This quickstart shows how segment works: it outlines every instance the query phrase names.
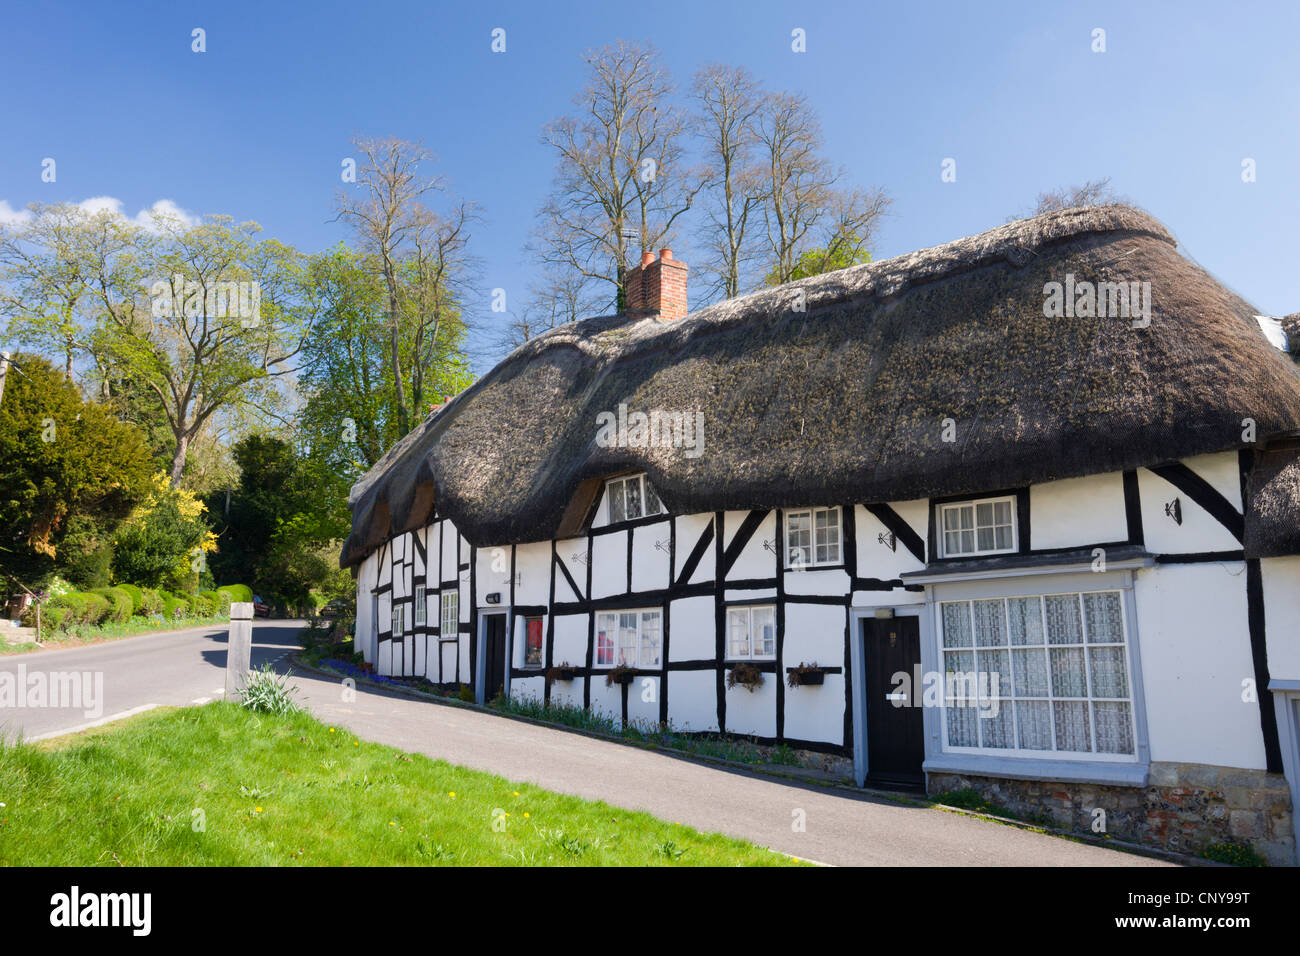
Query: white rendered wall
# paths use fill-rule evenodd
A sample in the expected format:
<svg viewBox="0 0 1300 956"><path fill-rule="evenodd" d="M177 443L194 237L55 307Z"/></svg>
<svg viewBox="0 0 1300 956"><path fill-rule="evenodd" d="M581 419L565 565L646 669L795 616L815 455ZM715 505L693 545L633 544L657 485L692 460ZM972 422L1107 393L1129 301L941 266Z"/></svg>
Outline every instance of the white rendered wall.
<svg viewBox="0 0 1300 956"><path fill-rule="evenodd" d="M1265 610L1266 643L1270 678L1282 680L1300 680L1300 556L1262 559L1260 563Z"/></svg>
<svg viewBox="0 0 1300 956"><path fill-rule="evenodd" d="M1243 699L1243 681L1255 678L1248 629L1244 562L1161 565L1136 572L1135 581L1138 632L1152 760L1264 769L1265 763L1258 702Z"/></svg>
<svg viewBox="0 0 1300 956"><path fill-rule="evenodd" d="M1111 473L1034 485L1030 489L1030 536L1032 549L1064 549L1092 543L1121 542L1127 540L1128 534L1122 473Z"/></svg>

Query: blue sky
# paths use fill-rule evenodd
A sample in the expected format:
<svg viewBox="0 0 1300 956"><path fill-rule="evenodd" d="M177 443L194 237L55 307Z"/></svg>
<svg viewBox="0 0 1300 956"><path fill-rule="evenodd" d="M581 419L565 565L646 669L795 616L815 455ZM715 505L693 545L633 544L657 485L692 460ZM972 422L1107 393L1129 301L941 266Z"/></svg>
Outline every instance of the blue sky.
<svg viewBox="0 0 1300 956"><path fill-rule="evenodd" d="M480 371L499 355L486 290L502 286L518 304L536 270L523 247L553 172L552 158L538 141L542 124L568 111L584 79L581 51L620 39L654 43L681 85L708 60L747 65L768 87L805 92L820 112L828 154L860 186L884 186L896 199L876 253L879 259L984 230L1031 206L1038 191L1101 177L1166 223L1192 257L1266 314L1300 311L1296 221L1300 218L1300 77L1294 52L1300 5L1291 3L678 3L661 0L590 3L56 3L11 4L0 23L0 200L15 210L30 202L116 197L129 215L165 199L192 213L228 213L309 252L346 236L330 217L341 164L353 133L424 139L456 194L481 203L487 218L474 235L485 294L471 311L485 324L473 351ZM190 52L192 28L207 30L207 53ZM507 53L489 50L494 27L507 29ZM57 182L40 181L44 157L57 159ZM807 53L791 52L792 29L806 30ZM1242 159L1256 160L1257 182L1241 182ZM957 182L941 182L941 162L957 160ZM1093 29L1106 29L1106 53L1091 52ZM689 241L678 243L679 257L691 261Z"/></svg>

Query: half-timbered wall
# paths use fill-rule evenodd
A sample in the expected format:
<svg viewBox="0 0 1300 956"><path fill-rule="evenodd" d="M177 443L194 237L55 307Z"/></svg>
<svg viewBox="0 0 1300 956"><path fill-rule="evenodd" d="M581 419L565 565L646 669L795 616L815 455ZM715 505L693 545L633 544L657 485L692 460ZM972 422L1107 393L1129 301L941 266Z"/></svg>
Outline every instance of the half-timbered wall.
<svg viewBox="0 0 1300 956"><path fill-rule="evenodd" d="M381 674L419 675L441 684L475 683L480 614L496 610L508 611L508 692L589 707L628 721L663 722L687 732L721 731L813 750L851 754L853 701L850 637L855 615L881 608L934 607L934 585L906 583L904 576L945 566L935 549L935 500L843 504L841 562L831 567L784 569L783 509L656 516L610 525L602 501L588 534L566 540L473 548L444 517L415 533L397 536L365 560L358 573L358 642ZM1147 718L1144 743L1152 759L1280 770L1276 734L1261 715L1271 705L1260 681L1269 673L1300 680L1298 559L1246 560L1242 548L1242 487L1250 453L1224 453L1134 472L1096 475L992 493L1014 495L1021 566L1068 552L1144 548L1155 561L1131 572L1135 614L1131 634L1140 649L1139 682ZM661 666L638 671L631 685L608 685L594 658L595 617L600 611L646 608L662 611ZM757 662L766 679L756 691L727 687L726 608L765 603L776 607L777 659ZM788 688L785 669L807 662L830 669L820 687ZM544 637L542 665L524 666L526 617L541 617ZM407 612L403 633L393 634L393 607L410 607L418 587L426 589L427 612L421 625ZM443 632L442 595L458 596L456 633ZM542 674L555 664L574 668L578 679L548 683ZM1029 567L1005 575L1023 574L1027 587L1046 587ZM1265 705L1242 691L1255 686Z"/></svg>

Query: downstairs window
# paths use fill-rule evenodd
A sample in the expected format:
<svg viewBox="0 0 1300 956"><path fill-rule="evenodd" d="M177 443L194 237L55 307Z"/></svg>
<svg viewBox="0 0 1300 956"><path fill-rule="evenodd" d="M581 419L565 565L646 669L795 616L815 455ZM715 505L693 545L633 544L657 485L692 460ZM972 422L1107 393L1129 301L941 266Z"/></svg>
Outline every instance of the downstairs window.
<svg viewBox="0 0 1300 956"><path fill-rule="evenodd" d="M944 749L975 750L1023 756L1048 752L1071 756L1092 755L1101 760L1135 755L1135 731L1126 620L1120 591L1095 591L940 603L940 645L944 675Z"/></svg>
<svg viewBox="0 0 1300 956"><path fill-rule="evenodd" d="M660 666L661 654L661 610L639 610L598 613L596 624L595 666L604 668L618 665L636 668L656 668Z"/></svg>

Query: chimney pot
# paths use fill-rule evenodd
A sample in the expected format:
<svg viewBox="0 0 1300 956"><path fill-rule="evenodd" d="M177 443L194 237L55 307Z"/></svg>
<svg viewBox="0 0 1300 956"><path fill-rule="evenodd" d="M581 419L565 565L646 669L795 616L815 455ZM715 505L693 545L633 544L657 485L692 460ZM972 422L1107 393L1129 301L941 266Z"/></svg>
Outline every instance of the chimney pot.
<svg viewBox="0 0 1300 956"><path fill-rule="evenodd" d="M671 320L684 317L687 313L687 283L688 265L673 258L671 248L662 248L657 260L652 252L642 252L641 264L629 271L625 279L626 297L626 308L630 311L656 312L661 320Z"/></svg>

